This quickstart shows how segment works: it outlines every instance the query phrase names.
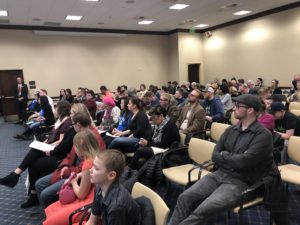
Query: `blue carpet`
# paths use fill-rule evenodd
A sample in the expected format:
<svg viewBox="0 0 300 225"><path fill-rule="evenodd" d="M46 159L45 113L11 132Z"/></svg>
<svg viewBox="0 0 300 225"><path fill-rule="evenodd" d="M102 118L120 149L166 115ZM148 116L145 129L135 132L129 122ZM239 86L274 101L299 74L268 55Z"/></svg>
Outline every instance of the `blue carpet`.
<svg viewBox="0 0 300 225"><path fill-rule="evenodd" d="M26 200L27 196L27 191L25 186L25 182L27 174L27 171L21 175L19 182L15 188L11 189L0 185L0 224L11 225L36 225L41 224L41 215L37 215L36 213L40 213L40 208L39 206L26 209L19 208L21 203ZM0 117L0 136L1 134L0 143L0 177L6 176L18 166L29 149L28 144L29 146L30 141L24 141L16 140L12 137L17 133L21 133L24 129L21 125L16 125L9 123L4 122L2 117Z"/></svg>

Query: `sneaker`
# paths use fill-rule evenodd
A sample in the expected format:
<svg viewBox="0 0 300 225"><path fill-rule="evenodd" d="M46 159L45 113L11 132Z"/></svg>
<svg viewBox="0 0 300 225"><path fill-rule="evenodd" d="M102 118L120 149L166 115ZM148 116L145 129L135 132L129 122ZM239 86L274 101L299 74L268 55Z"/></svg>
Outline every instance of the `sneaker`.
<svg viewBox="0 0 300 225"><path fill-rule="evenodd" d="M37 205L39 205L39 203L38 199L37 194L30 194L28 199L24 202L21 204L21 208L27 208Z"/></svg>

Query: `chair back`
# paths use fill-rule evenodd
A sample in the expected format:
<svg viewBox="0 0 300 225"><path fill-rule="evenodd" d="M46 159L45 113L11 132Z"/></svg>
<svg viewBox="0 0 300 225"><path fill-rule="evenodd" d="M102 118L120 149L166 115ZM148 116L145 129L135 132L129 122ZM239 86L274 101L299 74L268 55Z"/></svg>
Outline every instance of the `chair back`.
<svg viewBox="0 0 300 225"><path fill-rule="evenodd" d="M133 187L132 192L132 196L133 198L137 198L143 196L147 197L150 200L154 210L155 218L155 224L158 225L166 225L167 223L167 219L170 211L166 204L160 196L155 192L146 186L138 182L136 182Z"/></svg>
<svg viewBox="0 0 300 225"><path fill-rule="evenodd" d="M199 163L199 164L209 160L211 160L212 155L214 148L216 144L212 142L207 141L202 139L195 138L191 138L188 149L189 156L194 162Z"/></svg>
<svg viewBox="0 0 300 225"><path fill-rule="evenodd" d="M291 113L299 117L300 115L300 109L293 109L289 110Z"/></svg>
<svg viewBox="0 0 300 225"><path fill-rule="evenodd" d="M300 102L291 102L289 105L289 110L294 110L292 109L300 110Z"/></svg>
<svg viewBox="0 0 300 225"><path fill-rule="evenodd" d="M295 136L291 136L289 139L288 144L288 156L289 158L298 162L300 162L300 153L299 149L300 143L300 137Z"/></svg>
<svg viewBox="0 0 300 225"><path fill-rule="evenodd" d="M210 135L212 139L216 142L218 141L221 136L228 127L230 127L230 125L229 124L225 124L221 123L213 122L211 128L211 130Z"/></svg>

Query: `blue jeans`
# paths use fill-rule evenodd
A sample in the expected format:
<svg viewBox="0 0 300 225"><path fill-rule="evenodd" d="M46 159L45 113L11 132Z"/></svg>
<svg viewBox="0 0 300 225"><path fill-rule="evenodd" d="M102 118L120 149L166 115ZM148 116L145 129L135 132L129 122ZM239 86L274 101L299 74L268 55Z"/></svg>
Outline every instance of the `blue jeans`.
<svg viewBox="0 0 300 225"><path fill-rule="evenodd" d="M131 137L117 137L112 141L108 147L108 149L116 149L124 153L132 152L136 152L135 151L139 146L138 147L139 138Z"/></svg>
<svg viewBox="0 0 300 225"><path fill-rule="evenodd" d="M43 177L36 181L35 186L35 187L38 197L40 204L43 208L45 208L51 204L58 200L58 196L57 192L58 192L65 181L65 179L62 179L53 184L51 184L51 178L52 174L50 174L48 175Z"/></svg>
<svg viewBox="0 0 300 225"><path fill-rule="evenodd" d="M237 205L240 199L241 193L249 186L237 179L235 179L224 173L220 171L217 171L204 177L190 188L185 191L178 197L176 206L173 214L168 224L169 225L200 225L204 224L208 219L216 213L231 209Z"/></svg>

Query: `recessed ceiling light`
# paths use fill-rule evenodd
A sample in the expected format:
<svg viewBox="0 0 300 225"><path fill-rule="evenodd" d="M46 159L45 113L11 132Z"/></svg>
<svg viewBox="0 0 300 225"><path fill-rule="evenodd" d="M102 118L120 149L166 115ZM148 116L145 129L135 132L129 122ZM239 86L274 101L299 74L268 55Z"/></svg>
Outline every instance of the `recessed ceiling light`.
<svg viewBox="0 0 300 225"><path fill-rule="evenodd" d="M197 28L203 28L209 26L208 24L200 24L195 26Z"/></svg>
<svg viewBox="0 0 300 225"><path fill-rule="evenodd" d="M253 12L251 11L247 11L243 10L235 13L232 14L235 15L243 15Z"/></svg>
<svg viewBox="0 0 300 225"><path fill-rule="evenodd" d="M91 2L98 2L100 0L84 0L82 1Z"/></svg>
<svg viewBox="0 0 300 225"><path fill-rule="evenodd" d="M7 11L3 10L0 10L0 16L8 16L8 15Z"/></svg>
<svg viewBox="0 0 300 225"><path fill-rule="evenodd" d="M143 25L148 25L154 22L155 21L147 20L141 20L143 21L139 21L138 24Z"/></svg>
<svg viewBox="0 0 300 225"><path fill-rule="evenodd" d="M65 20L78 21L82 19L82 16L72 15L68 15L65 19Z"/></svg>
<svg viewBox="0 0 300 225"><path fill-rule="evenodd" d="M180 10L181 10L189 6L190 5L182 4L176 4L170 7L169 8L169 9Z"/></svg>

